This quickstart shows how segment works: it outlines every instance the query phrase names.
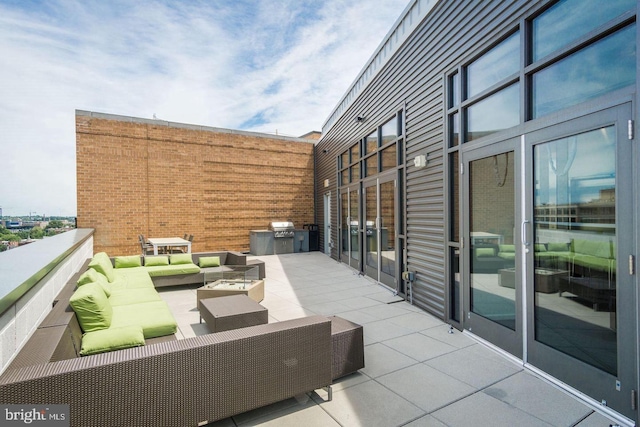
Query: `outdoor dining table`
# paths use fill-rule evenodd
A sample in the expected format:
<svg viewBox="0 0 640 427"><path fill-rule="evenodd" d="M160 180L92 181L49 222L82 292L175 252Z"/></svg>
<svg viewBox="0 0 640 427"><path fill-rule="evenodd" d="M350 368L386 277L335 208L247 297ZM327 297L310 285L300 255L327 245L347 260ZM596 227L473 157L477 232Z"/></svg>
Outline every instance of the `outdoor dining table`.
<svg viewBox="0 0 640 427"><path fill-rule="evenodd" d="M148 243L153 246L154 255L158 255L158 247L166 247L168 248L173 247L180 247L187 246L187 253L191 253L191 242L182 238L174 237L167 238L147 238Z"/></svg>

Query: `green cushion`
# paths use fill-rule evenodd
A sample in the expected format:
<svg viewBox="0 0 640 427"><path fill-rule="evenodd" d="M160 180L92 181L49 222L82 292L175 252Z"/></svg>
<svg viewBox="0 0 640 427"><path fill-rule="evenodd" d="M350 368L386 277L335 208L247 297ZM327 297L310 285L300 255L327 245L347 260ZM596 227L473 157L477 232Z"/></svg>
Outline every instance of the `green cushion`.
<svg viewBox="0 0 640 427"><path fill-rule="evenodd" d="M515 245L509 244L503 244L499 245L499 252L504 253L514 253L515 251Z"/></svg>
<svg viewBox="0 0 640 427"><path fill-rule="evenodd" d="M111 287L106 277L100 273L93 269L87 269L79 278L77 282L78 287L85 285L89 283L97 283L102 287L104 292L107 297L111 297Z"/></svg>
<svg viewBox="0 0 640 427"><path fill-rule="evenodd" d="M158 277L175 275L192 274L200 272L200 267L194 264L173 264L175 265L163 266L157 266L145 267L145 268L149 277Z"/></svg>
<svg viewBox="0 0 640 427"><path fill-rule="evenodd" d="M191 255L191 254L186 253L188 254L178 254L170 255L170 264L172 265L187 264L193 264L193 261Z"/></svg>
<svg viewBox="0 0 640 427"><path fill-rule="evenodd" d="M112 327L116 327L138 325L142 327L145 339L175 334L177 330L177 325L176 321L167 305L165 301L155 301L130 305L114 306L113 311L114 313Z"/></svg>
<svg viewBox="0 0 640 427"><path fill-rule="evenodd" d="M110 260L108 256L104 251L99 253L95 254L89 264L89 268L92 268L102 274L107 278L109 282L113 282L115 278L113 271L113 267Z"/></svg>
<svg viewBox="0 0 640 427"><path fill-rule="evenodd" d="M169 260L167 256L148 256L146 257L145 258L145 266L164 266L169 265Z"/></svg>
<svg viewBox="0 0 640 427"><path fill-rule="evenodd" d="M145 302L158 301L162 300L158 292L153 288L132 288L130 289L123 289L115 290L109 298L109 302L112 307L123 305L137 304Z"/></svg>
<svg viewBox="0 0 640 427"><path fill-rule="evenodd" d="M589 255L597 257L606 258L611 258L611 243L608 241L595 241L579 239L575 239L572 243L572 247L573 251L577 254Z"/></svg>
<svg viewBox="0 0 640 427"><path fill-rule="evenodd" d="M138 326L127 326L124 327L104 329L86 333L83 335L80 353L83 356L145 345L145 341L143 333L142 327Z"/></svg>
<svg viewBox="0 0 640 427"><path fill-rule="evenodd" d="M495 252L493 248L489 247L485 248L476 248L475 251L476 257L491 257L495 256Z"/></svg>
<svg viewBox="0 0 640 427"><path fill-rule="evenodd" d="M113 316L112 308L101 286L96 283L88 283L78 288L70 298L70 304L75 312L81 327L84 332L89 332L108 328L111 324Z"/></svg>
<svg viewBox="0 0 640 427"><path fill-rule="evenodd" d="M220 266L220 257L218 256L212 256L208 257L203 257L199 258L199 266L202 268L212 267L216 267Z"/></svg>
<svg viewBox="0 0 640 427"><path fill-rule="evenodd" d="M134 255L132 256L119 256L114 258L115 268L124 268L141 267L141 261L140 256Z"/></svg>
<svg viewBox="0 0 640 427"><path fill-rule="evenodd" d="M568 251L568 245L567 243L557 242L548 242L547 245L548 251L557 252L564 252Z"/></svg>
<svg viewBox="0 0 640 427"><path fill-rule="evenodd" d="M534 246L534 250L536 253L541 252L546 252L547 250L546 246L543 244L535 244Z"/></svg>

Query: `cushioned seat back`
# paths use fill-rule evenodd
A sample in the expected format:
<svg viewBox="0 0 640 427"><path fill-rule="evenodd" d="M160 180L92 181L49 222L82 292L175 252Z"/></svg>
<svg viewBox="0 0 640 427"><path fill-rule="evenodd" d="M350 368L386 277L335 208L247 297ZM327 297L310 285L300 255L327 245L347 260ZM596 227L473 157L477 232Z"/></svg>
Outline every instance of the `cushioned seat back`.
<svg viewBox="0 0 640 427"><path fill-rule="evenodd" d="M574 239L572 242L572 252L578 254L589 255L593 256L607 259L612 258L611 251L611 243L608 241L597 241L581 239Z"/></svg>

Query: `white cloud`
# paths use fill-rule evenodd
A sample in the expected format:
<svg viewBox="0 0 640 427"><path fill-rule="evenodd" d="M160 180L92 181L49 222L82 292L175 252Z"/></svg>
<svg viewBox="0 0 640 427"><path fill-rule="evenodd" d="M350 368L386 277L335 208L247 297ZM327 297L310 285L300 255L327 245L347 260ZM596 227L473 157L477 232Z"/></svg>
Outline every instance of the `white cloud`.
<svg viewBox="0 0 640 427"><path fill-rule="evenodd" d="M380 0L375 2L355 3L344 0L242 0L230 2L165 2L156 0L93 2L74 0L55 0L34 6L33 2L4 2L0 0L0 143L5 161L4 177L0 182L0 203L6 215L26 214L30 211L56 215L74 215L76 210L75 167L75 109L79 109L150 118L155 114L165 120L211 126L299 135L312 130L318 130L404 8L408 0Z"/></svg>

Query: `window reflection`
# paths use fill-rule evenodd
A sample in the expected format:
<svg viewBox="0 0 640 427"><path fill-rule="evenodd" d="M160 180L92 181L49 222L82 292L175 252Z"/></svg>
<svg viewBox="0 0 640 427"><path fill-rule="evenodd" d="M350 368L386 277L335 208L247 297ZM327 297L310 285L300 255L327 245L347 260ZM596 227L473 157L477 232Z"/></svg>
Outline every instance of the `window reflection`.
<svg viewBox="0 0 640 427"><path fill-rule="evenodd" d="M366 149L366 154L370 153L376 150L378 146L378 141L377 130L376 130L366 137L365 145Z"/></svg>
<svg viewBox="0 0 640 427"><path fill-rule="evenodd" d="M519 32L518 31L482 56L467 67L467 79L468 97L472 97L496 83L517 72L520 67L520 43Z"/></svg>
<svg viewBox="0 0 640 427"><path fill-rule="evenodd" d="M377 162L378 157L377 154L373 154L373 155L367 158L365 162L366 175L364 176L370 176L374 175L378 173L378 160Z"/></svg>
<svg viewBox="0 0 640 427"><path fill-rule="evenodd" d="M470 206L471 296L471 310L475 313L515 331L516 295L516 282L514 232L515 212L514 152L507 152L497 155L475 160L469 164L470 194L469 202Z"/></svg>
<svg viewBox="0 0 640 427"><path fill-rule="evenodd" d="M459 117L459 113L455 113L449 117L450 121L449 125L450 135L449 139L450 143L450 147L458 146L459 142L459 121L458 123Z"/></svg>
<svg viewBox="0 0 640 427"><path fill-rule="evenodd" d="M520 121L519 106L519 85L515 84L479 102L474 104L467 109L467 141L471 141L513 126L518 125Z"/></svg>
<svg viewBox="0 0 640 427"><path fill-rule="evenodd" d="M635 24L619 31L533 75L533 117L536 118L596 97L612 91L635 83L636 66Z"/></svg>
<svg viewBox="0 0 640 427"><path fill-rule="evenodd" d="M534 213L534 243L535 334L536 340L612 374L617 373L616 316L616 235L615 210L616 166L615 127L608 127L539 145L534 148L534 180L535 184Z"/></svg>
<svg viewBox="0 0 640 427"><path fill-rule="evenodd" d="M382 137L382 146L396 139L397 135L397 120L394 118L383 125L381 129Z"/></svg>
<svg viewBox="0 0 640 427"><path fill-rule="evenodd" d="M381 172L391 169L395 168L397 165L397 154L396 145L394 144L385 149L381 151L382 167Z"/></svg>
<svg viewBox="0 0 640 427"><path fill-rule="evenodd" d="M600 0L562 0L533 20L533 57L535 61L572 42L610 20L635 7L635 0L604 1Z"/></svg>

